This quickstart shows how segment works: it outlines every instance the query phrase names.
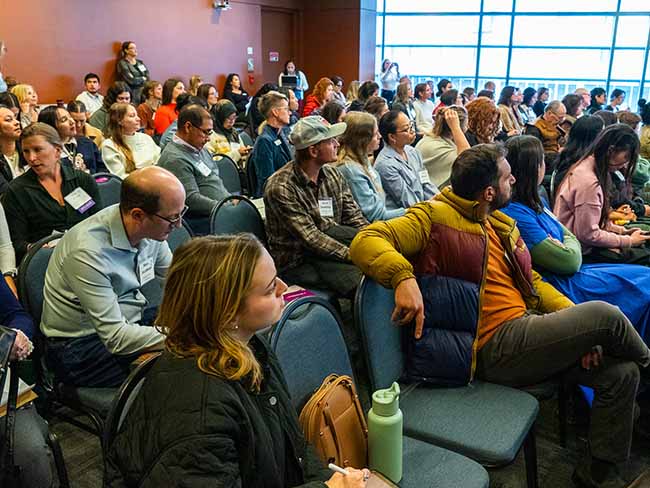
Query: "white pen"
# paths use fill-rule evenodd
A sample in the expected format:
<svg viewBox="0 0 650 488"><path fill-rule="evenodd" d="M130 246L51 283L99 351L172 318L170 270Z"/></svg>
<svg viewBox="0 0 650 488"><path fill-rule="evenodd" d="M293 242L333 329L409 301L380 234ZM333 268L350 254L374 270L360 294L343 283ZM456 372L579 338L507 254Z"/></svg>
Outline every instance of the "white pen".
<svg viewBox="0 0 650 488"><path fill-rule="evenodd" d="M333 471L341 474L345 476L349 475L349 473L346 469L342 468L337 465L333 463L329 463L328 466L329 469Z"/></svg>

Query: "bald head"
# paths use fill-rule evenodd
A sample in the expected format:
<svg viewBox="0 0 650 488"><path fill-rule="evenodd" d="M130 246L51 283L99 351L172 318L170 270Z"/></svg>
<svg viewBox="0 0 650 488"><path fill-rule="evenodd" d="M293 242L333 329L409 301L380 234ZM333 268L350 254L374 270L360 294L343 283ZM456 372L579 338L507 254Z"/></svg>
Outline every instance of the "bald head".
<svg viewBox="0 0 650 488"><path fill-rule="evenodd" d="M134 208L139 208L150 216L156 213L171 201L185 199L185 191L180 181L170 172L162 167L150 166L132 172L122 183L120 199L120 209L124 215Z"/></svg>

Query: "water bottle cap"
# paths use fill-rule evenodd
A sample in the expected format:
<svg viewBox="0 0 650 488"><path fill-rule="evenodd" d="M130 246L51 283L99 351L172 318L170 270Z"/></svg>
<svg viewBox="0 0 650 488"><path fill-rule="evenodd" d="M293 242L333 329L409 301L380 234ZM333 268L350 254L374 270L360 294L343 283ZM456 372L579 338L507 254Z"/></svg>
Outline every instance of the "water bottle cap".
<svg viewBox="0 0 650 488"><path fill-rule="evenodd" d="M389 389L381 389L374 392L372 396L372 409L375 414L381 416L391 416L397 413L399 406L399 399L400 389L398 384L395 381Z"/></svg>

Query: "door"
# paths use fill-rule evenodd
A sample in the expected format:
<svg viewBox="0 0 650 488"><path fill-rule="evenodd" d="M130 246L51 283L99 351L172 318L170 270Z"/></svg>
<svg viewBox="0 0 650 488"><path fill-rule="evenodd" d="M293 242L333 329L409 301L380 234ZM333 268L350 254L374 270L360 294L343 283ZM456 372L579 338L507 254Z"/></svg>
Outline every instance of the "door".
<svg viewBox="0 0 650 488"><path fill-rule="evenodd" d="M264 82L268 82L277 83L280 72L284 69L285 62L290 59L294 59L297 54L296 26L297 12L289 10L265 9L263 8L261 12L262 24L262 74Z"/></svg>

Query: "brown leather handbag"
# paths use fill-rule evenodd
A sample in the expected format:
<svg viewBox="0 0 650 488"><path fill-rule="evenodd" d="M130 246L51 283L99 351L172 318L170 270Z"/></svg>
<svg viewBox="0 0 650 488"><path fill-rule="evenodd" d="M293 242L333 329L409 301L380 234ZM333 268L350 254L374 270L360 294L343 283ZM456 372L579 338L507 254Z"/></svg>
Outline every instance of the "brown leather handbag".
<svg viewBox="0 0 650 488"><path fill-rule="evenodd" d="M352 379L348 376L340 376L332 373L323 382L320 388L314 393L301 412L299 420L306 439L316 450L320 458L326 463L334 463L342 467L361 468L367 466L367 453L368 449L367 438L368 433L365 417Z"/></svg>

